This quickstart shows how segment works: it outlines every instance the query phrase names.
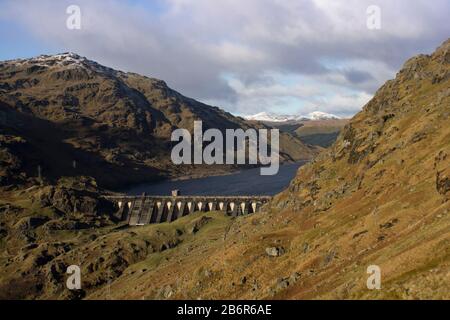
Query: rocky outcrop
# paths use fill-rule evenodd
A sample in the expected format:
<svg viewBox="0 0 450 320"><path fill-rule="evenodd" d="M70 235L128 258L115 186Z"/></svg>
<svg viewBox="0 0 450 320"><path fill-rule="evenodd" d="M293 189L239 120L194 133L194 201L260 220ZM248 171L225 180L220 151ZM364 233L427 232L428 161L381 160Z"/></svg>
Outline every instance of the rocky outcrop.
<svg viewBox="0 0 450 320"><path fill-rule="evenodd" d="M78 213L94 215L112 215L116 209L113 203L103 198L101 198L97 192L91 191L68 188L63 186L58 185L56 186L50 186L45 188L34 198L34 202L43 207L53 207L61 212L70 214L74 213Z"/></svg>
<svg viewBox="0 0 450 320"><path fill-rule="evenodd" d="M24 171L23 164L22 160L20 158L21 150L26 149L27 142L23 138L16 136L6 135L2 135L0 130L0 186L5 186L13 184L22 183L26 180L27 175Z"/></svg>
<svg viewBox="0 0 450 320"><path fill-rule="evenodd" d="M436 187L438 191L441 195L448 195L450 191L450 168L446 169L437 173L436 182Z"/></svg>
<svg viewBox="0 0 450 320"><path fill-rule="evenodd" d="M435 158L434 167L436 171L436 189L442 196L450 195L450 158L447 151L441 150Z"/></svg>
<svg viewBox="0 0 450 320"><path fill-rule="evenodd" d="M44 224L48 221L49 221L49 218L44 216L34 216L32 217L27 217L20 220L14 227L18 230L22 230L22 231L34 229Z"/></svg>
<svg viewBox="0 0 450 320"><path fill-rule="evenodd" d="M282 247L267 247L265 250L267 255L270 257L278 257L284 254L285 253L285 249Z"/></svg>

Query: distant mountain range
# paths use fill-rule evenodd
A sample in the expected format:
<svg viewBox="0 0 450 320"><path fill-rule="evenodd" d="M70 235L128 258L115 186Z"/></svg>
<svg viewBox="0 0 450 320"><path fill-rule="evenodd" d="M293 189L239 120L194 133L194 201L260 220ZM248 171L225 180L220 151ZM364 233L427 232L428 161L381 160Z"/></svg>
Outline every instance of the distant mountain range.
<svg viewBox="0 0 450 320"><path fill-rule="evenodd" d="M266 112L262 112L257 114L243 117L247 120L253 121L272 122L288 122L305 121L334 120L338 120L342 118L332 114L319 111L315 111L306 115L280 115L273 113Z"/></svg>

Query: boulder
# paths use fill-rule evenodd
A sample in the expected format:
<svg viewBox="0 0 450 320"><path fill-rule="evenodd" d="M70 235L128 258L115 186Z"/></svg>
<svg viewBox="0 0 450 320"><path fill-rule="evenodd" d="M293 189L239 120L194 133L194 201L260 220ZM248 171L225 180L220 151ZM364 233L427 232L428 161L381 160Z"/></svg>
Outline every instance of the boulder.
<svg viewBox="0 0 450 320"><path fill-rule="evenodd" d="M442 195L445 195L450 192L450 169L446 169L437 173L436 182L436 188L438 192Z"/></svg>
<svg viewBox="0 0 450 320"><path fill-rule="evenodd" d="M283 247L267 247L265 250L267 255L271 257L278 257L284 254L285 252L285 251Z"/></svg>

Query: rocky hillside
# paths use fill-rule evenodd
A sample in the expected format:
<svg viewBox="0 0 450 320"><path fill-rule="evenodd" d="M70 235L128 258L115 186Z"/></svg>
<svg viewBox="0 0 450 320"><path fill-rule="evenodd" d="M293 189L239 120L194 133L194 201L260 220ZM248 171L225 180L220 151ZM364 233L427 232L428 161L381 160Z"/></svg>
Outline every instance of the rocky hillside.
<svg viewBox="0 0 450 320"><path fill-rule="evenodd" d="M192 130L194 120L202 120L205 128L232 129L241 128L246 129L255 126L218 108L209 106L184 96L168 87L165 82L131 73L116 71L74 54L43 56L31 59L0 62L0 159L4 164L0 173L1 184L14 182L38 175L38 166L42 177L55 180L62 176L77 176L86 175L95 177L103 187L110 187L168 176L175 177L192 173L206 174L216 170L230 170L230 168L190 167L176 167L171 164L170 157L171 144L170 137L173 130L180 128ZM304 145L300 140L291 135L282 133L281 140L281 161L292 161L311 158L318 150Z"/></svg>

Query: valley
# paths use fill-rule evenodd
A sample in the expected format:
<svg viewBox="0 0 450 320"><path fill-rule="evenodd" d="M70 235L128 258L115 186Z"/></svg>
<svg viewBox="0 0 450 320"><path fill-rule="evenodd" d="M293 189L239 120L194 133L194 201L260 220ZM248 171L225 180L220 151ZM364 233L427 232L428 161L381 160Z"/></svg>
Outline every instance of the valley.
<svg viewBox="0 0 450 320"><path fill-rule="evenodd" d="M216 174L215 167L176 166L170 165L170 133L177 128L187 128L191 133L195 119L202 119L205 128L234 129L269 129L280 124L246 120L188 98L169 88L163 81L114 70L73 54L0 62L0 163L0 299L7 299L335 299L450 299L450 40L446 40L433 54L413 57L406 62L393 80L387 81L357 115L350 120L326 119L318 129L309 126L310 121L285 125L280 134L280 159L287 167L302 162L302 167L288 167L289 185L273 188L274 198L254 214L233 216L217 211L191 213L172 222L131 227L116 217L118 207L108 199L118 187L132 194L172 189L173 181L151 190L151 184L134 189L136 185L200 172L202 177ZM204 180L199 191L186 182L182 194L216 192L220 182L229 190L240 182L233 175ZM73 264L81 266L82 289L72 291L65 288L66 268ZM382 290L369 290L367 286L368 266L378 266L382 273ZM300 139L314 134L337 134L323 142L326 148L305 143ZM256 192L263 183L256 179L252 183ZM37 179L37 166L42 168L42 179ZM227 174L237 167L221 168Z"/></svg>

